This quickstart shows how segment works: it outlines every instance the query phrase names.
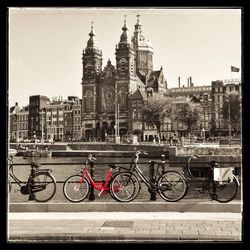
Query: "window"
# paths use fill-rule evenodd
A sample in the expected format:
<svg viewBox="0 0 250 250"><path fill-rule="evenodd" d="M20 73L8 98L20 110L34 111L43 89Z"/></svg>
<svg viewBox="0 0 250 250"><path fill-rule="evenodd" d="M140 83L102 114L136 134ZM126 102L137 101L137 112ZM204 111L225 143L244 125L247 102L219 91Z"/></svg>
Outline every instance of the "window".
<svg viewBox="0 0 250 250"><path fill-rule="evenodd" d="M126 71L126 66L127 60L124 58L123 57L120 61L120 68L121 74L124 74Z"/></svg>

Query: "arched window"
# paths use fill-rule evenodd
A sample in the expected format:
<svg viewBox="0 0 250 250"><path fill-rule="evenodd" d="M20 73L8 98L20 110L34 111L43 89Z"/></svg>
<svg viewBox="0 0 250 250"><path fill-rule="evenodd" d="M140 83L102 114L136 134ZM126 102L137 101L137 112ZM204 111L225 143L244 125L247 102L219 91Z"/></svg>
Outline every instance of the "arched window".
<svg viewBox="0 0 250 250"><path fill-rule="evenodd" d="M102 89L102 107L102 112L109 113L110 113L114 112L115 98L115 92L113 87L108 86Z"/></svg>
<svg viewBox="0 0 250 250"><path fill-rule="evenodd" d="M123 57L120 61L120 70L121 74L125 74L126 72L126 66L127 60L124 58Z"/></svg>

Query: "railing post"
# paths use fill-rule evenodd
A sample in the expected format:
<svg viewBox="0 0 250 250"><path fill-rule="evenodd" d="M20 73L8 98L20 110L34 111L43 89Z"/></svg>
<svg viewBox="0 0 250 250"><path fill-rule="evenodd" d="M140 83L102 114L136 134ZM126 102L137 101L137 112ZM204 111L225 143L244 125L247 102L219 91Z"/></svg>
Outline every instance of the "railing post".
<svg viewBox="0 0 250 250"><path fill-rule="evenodd" d="M155 184L156 183L155 176L155 172L154 174L155 170L154 167L155 163L154 161L150 161L149 164L149 177L151 182ZM151 201L155 201L156 199L156 193L153 191L149 190L150 194L150 199Z"/></svg>
<svg viewBox="0 0 250 250"><path fill-rule="evenodd" d="M95 200L94 188L92 184L91 183L90 189L89 200ZM93 179L94 176L94 162L90 161L90 174Z"/></svg>
<svg viewBox="0 0 250 250"><path fill-rule="evenodd" d="M35 194L34 193L30 193L29 196L28 200L31 201L35 200ZM32 164L35 164L35 162L31 162L31 176L34 176L35 172L34 167L33 169ZM33 185L34 183L32 180L31 184Z"/></svg>

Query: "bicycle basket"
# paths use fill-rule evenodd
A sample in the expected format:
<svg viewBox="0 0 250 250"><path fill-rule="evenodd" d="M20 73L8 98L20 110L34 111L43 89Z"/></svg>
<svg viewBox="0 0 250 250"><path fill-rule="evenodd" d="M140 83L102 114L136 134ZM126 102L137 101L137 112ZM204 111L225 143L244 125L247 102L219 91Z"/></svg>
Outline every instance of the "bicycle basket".
<svg viewBox="0 0 250 250"><path fill-rule="evenodd" d="M229 181L233 180L233 168L229 167L231 168L214 168L214 181L218 181L220 182L225 181Z"/></svg>

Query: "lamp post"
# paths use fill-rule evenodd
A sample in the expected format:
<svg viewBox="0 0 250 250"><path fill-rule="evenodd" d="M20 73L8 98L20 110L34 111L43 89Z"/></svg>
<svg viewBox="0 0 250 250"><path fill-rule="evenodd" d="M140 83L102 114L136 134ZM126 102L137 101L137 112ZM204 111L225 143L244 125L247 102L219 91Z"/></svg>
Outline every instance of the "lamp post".
<svg viewBox="0 0 250 250"><path fill-rule="evenodd" d="M231 139L231 115L230 104L230 100L228 99L225 101L228 102L228 123L229 135L229 139Z"/></svg>
<svg viewBox="0 0 250 250"><path fill-rule="evenodd" d="M117 84L115 86L115 143L119 144L120 143L119 128L119 106L118 99Z"/></svg>
<svg viewBox="0 0 250 250"><path fill-rule="evenodd" d="M43 108L41 111L41 143L44 143L44 130L43 117Z"/></svg>

